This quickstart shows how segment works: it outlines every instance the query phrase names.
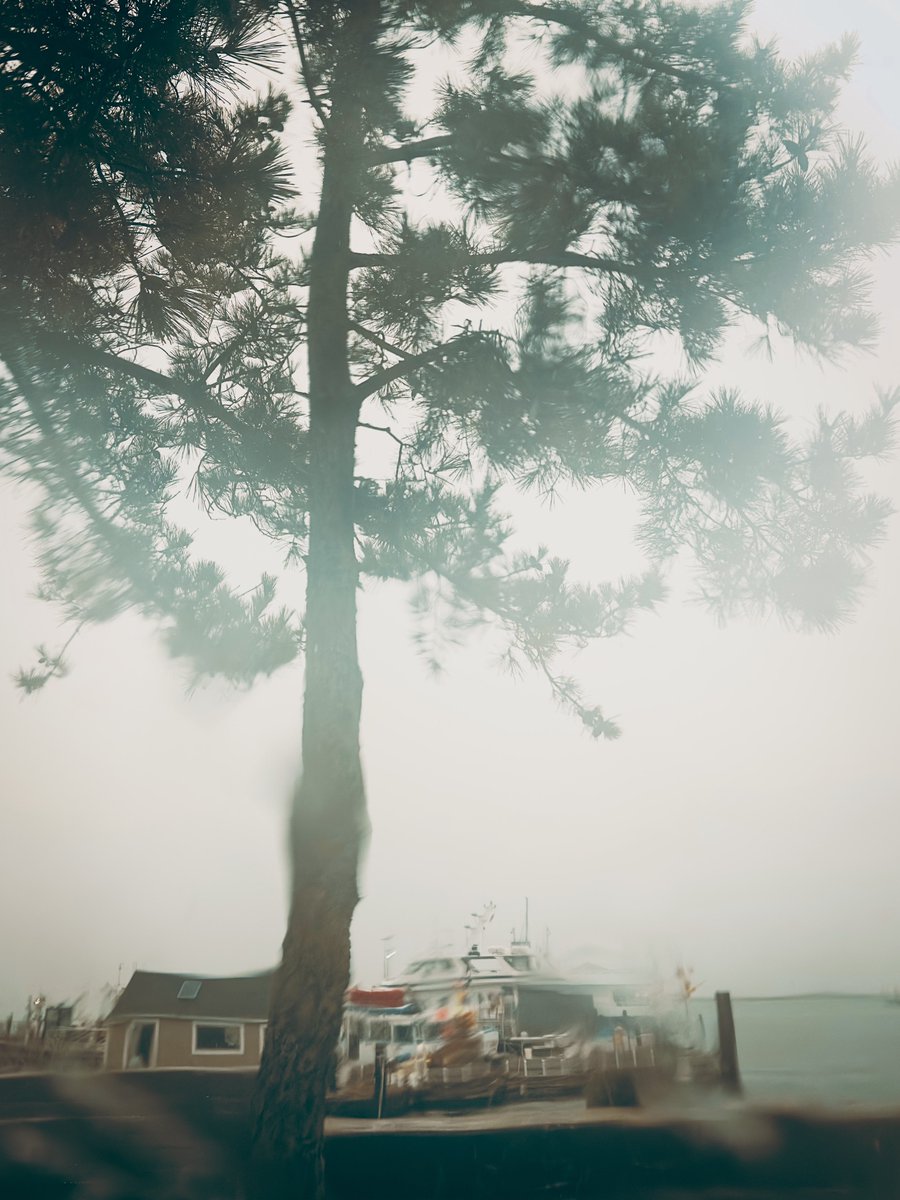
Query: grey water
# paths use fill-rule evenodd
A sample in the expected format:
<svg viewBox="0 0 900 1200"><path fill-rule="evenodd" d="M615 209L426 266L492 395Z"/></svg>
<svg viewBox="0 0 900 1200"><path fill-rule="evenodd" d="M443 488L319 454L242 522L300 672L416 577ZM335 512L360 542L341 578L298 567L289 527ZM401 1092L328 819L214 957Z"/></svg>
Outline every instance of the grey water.
<svg viewBox="0 0 900 1200"><path fill-rule="evenodd" d="M732 1000L740 1069L746 1099L752 1103L852 1108L900 1108L900 1006L878 996L823 996ZM707 1041L715 1043L716 1018L714 1000L696 999L690 1004L707 1032Z"/></svg>

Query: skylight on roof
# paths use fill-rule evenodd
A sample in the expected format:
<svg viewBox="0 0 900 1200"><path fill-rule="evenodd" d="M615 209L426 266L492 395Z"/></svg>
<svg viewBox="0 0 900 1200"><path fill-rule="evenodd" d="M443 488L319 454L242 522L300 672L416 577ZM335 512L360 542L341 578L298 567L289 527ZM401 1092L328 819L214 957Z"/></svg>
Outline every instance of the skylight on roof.
<svg viewBox="0 0 900 1200"><path fill-rule="evenodd" d="M180 999L192 1000L197 998L201 987L201 981L195 980L185 980L181 985L176 997Z"/></svg>

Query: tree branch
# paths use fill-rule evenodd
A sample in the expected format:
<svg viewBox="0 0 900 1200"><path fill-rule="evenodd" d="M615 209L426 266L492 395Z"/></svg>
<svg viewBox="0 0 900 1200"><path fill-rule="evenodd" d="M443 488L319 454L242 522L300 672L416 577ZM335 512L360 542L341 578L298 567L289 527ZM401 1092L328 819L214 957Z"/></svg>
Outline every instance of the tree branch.
<svg viewBox="0 0 900 1200"><path fill-rule="evenodd" d="M39 666L28 671L20 669L14 677L16 684L27 693L31 693L43 687L53 679L65 676L67 669L65 655L71 645L87 623L85 618L76 624L74 629L61 647L53 653L49 653L42 645L37 647Z"/></svg>
<svg viewBox="0 0 900 1200"><path fill-rule="evenodd" d="M367 422L357 421L357 427L383 433L390 437L397 444L398 449L395 467L395 483L399 480L402 466L402 462L404 451L412 451L412 446L390 428L386 426L378 426Z"/></svg>
<svg viewBox="0 0 900 1200"><path fill-rule="evenodd" d="M61 334L38 331L32 335L36 344L62 359L116 372L148 385L164 394L176 395L208 419L217 419L241 436L250 428L217 400L203 384L181 381L116 354L79 343Z"/></svg>
<svg viewBox="0 0 900 1200"><path fill-rule="evenodd" d="M402 438L389 427L376 425L362 421L357 421L357 427L385 434L393 440L400 446L407 449L411 448L409 443Z"/></svg>
<svg viewBox="0 0 900 1200"><path fill-rule="evenodd" d="M306 55L296 10L292 0L285 0L285 5L292 28L301 66L301 72L309 100L323 127L327 126L329 118L313 85L308 60Z"/></svg>
<svg viewBox="0 0 900 1200"><path fill-rule="evenodd" d="M421 367L436 362L457 348L484 340L484 334L480 333L464 334L448 342L441 343L415 355L410 355L389 367L375 373L356 385L356 392L361 401L372 395L395 380L399 379Z"/></svg>
<svg viewBox="0 0 900 1200"><path fill-rule="evenodd" d="M388 342L382 337L358 323L354 321L349 321L349 328L384 351L403 359L407 359L413 356L409 352Z"/></svg>
<svg viewBox="0 0 900 1200"><path fill-rule="evenodd" d="M580 268L622 275L635 278L640 276L643 269L640 265L626 263L615 259L572 251L547 252L541 251L520 251L509 249L478 253L468 255L466 261L473 264L488 265L519 264L541 265L564 268ZM351 268L395 267L403 264L405 256L387 253L366 253L351 251L350 260Z"/></svg>
<svg viewBox="0 0 900 1200"><path fill-rule="evenodd" d="M98 534L115 554L119 551L124 532L100 510L93 497L90 487L82 478L80 474L68 461L59 444L60 439L37 388L29 378L27 372L17 360L17 356L4 348L3 357L15 385L27 406L50 454L55 470L71 496L81 508Z"/></svg>
<svg viewBox="0 0 900 1200"><path fill-rule="evenodd" d="M451 145L454 140L453 135L440 135L394 147L386 147L372 152L370 162L378 165L396 162L409 162L417 158L430 157L442 149Z"/></svg>
<svg viewBox="0 0 900 1200"><path fill-rule="evenodd" d="M600 709L585 702L573 681L554 673L552 662L565 646L560 644L547 649L528 626L527 612L517 611L514 604L504 603L502 591L495 598L483 590L471 587L471 582L498 582L496 574L480 580L448 569L443 561L428 557L427 569L439 579L445 580L463 603L480 613L486 612L493 616L508 633L516 650L520 652L531 666L544 674L558 702L577 715L594 737L604 736L612 740L620 736L620 731L614 720L606 718ZM561 633L560 641L583 645L588 641L607 636L601 628L588 631L568 630ZM512 577L505 574L502 579Z"/></svg>
<svg viewBox="0 0 900 1200"><path fill-rule="evenodd" d="M572 8L523 3L512 7L510 11L511 15L524 17L544 23L561 25L581 35L600 49L608 53L612 62L625 62L649 72L657 72L688 83L700 84L707 90L718 86L715 77L648 56L608 35L601 34L588 19Z"/></svg>

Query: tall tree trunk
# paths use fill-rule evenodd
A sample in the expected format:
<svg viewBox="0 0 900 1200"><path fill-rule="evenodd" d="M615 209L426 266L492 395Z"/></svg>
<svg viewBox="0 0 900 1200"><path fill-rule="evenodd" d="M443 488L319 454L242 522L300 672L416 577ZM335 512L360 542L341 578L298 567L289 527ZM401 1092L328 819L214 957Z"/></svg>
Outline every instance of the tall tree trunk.
<svg viewBox="0 0 900 1200"><path fill-rule="evenodd" d="M310 1200L324 1196L323 1130L325 1095L339 1034L344 994L349 981L350 925L358 898L357 869L368 824L359 749L359 729L362 685L356 640L356 595L358 575L354 541L355 434L360 405L349 372L347 303L351 220L363 159L363 69L377 30L378 2L349 5L345 24L336 33L337 57L331 91L332 108L325 136L321 202L310 268L308 335L310 400L309 461L309 541L307 563L306 649L301 775L293 800L290 829L292 884L290 910L281 963L274 983L266 1045L257 1085L255 1141L257 1195Z"/></svg>

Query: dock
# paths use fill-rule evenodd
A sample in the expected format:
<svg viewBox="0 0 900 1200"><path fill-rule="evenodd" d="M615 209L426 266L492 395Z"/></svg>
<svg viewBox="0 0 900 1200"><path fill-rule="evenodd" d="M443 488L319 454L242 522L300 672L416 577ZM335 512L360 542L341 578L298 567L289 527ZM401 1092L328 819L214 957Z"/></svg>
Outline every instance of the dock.
<svg viewBox="0 0 900 1200"><path fill-rule="evenodd" d="M813 1200L895 1200L900 1194L900 1111L832 1113L751 1108L738 1099L687 1088L677 1104L640 1108L589 1108L583 1098L545 1100L463 1112L417 1112L381 1120L332 1117L326 1121L326 1153L330 1200L406 1200L547 1200L688 1200ZM165 1200L238 1199L249 1165L252 1071L190 1069L125 1074L0 1076L0 1195L23 1200L62 1200L87 1195Z"/></svg>

